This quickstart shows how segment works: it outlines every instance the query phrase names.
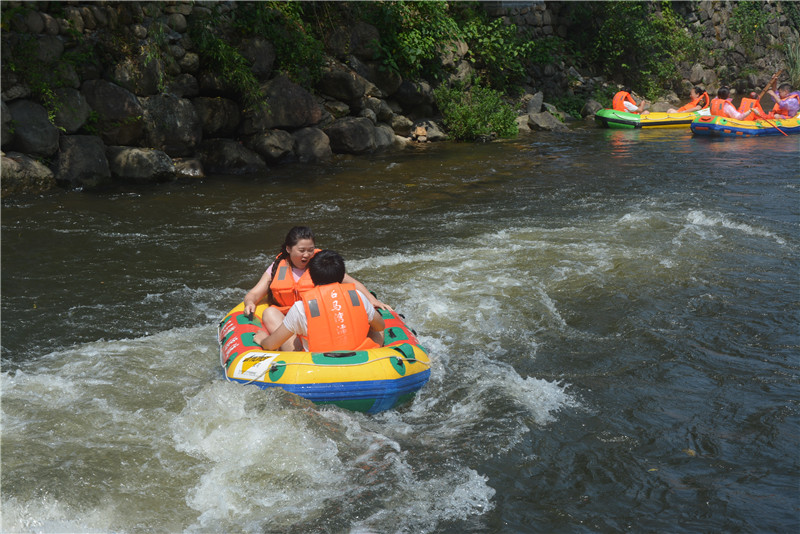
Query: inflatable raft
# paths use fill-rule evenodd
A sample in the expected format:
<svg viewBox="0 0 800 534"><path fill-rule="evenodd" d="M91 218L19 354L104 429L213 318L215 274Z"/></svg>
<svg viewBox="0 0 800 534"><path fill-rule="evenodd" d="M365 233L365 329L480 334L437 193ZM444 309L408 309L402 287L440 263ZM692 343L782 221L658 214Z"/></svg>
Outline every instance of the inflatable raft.
<svg viewBox="0 0 800 534"><path fill-rule="evenodd" d="M643 128L680 128L689 126L696 117L709 114L708 109L704 109L697 112L678 112L674 113L658 112L654 112L644 115L626 112L617 111L613 109L601 109L595 116L595 120L601 127L622 129Z"/></svg>
<svg viewBox="0 0 800 534"><path fill-rule="evenodd" d="M406 326L399 314L385 310L378 310L385 321L384 347L361 351L340 351L323 353L267 351L253 341L253 336L261 327L261 317L267 304L259 305L251 319L244 314L244 304L240 303L219 322L218 340L220 347L220 362L228 381L254 385L262 388L279 387L319 404L334 404L350 410L372 413L390 409L411 399L430 377L430 360L418 341L414 332Z"/></svg>
<svg viewBox="0 0 800 534"><path fill-rule="evenodd" d="M694 135L703 136L738 137L746 137L762 135L775 135L782 136L782 132L788 135L795 134L800 134L800 119L796 118L790 119L778 119L747 121L717 116L697 117L689 126Z"/></svg>

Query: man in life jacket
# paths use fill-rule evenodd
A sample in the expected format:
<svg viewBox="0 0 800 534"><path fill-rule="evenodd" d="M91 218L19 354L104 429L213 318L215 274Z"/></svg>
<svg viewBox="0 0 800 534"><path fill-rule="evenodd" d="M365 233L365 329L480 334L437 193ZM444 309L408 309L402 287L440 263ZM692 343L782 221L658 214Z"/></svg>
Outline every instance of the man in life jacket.
<svg viewBox="0 0 800 534"><path fill-rule="evenodd" d="M729 96L729 89L723 86L718 90L716 98L712 99L710 107L710 111L711 115L738 119L739 120L743 120L748 116L750 112L740 113L733 105Z"/></svg>
<svg viewBox="0 0 800 534"><path fill-rule="evenodd" d="M645 115L650 112L645 110L648 104L646 100L642 99L641 103L637 105L631 94L630 88L626 86L621 89L613 98L612 103L612 108L617 111L627 112Z"/></svg>
<svg viewBox="0 0 800 534"><path fill-rule="evenodd" d="M777 94L774 90L767 91L776 103L768 117L768 118L787 119L796 117L800 108L800 92L791 92L791 84L785 83L779 87Z"/></svg>
<svg viewBox="0 0 800 534"><path fill-rule="evenodd" d="M341 350L362 350L383 346L382 332L385 327L383 319L364 295L351 284L342 283L345 275L344 261L338 253L328 250L321 250L310 260L308 269L315 287L302 295L302 300L292 305L281 325L269 335L263 330L256 333L253 340L267 350L275 350L296 334L302 341L302 347L297 343L294 349L300 351L325 352Z"/></svg>

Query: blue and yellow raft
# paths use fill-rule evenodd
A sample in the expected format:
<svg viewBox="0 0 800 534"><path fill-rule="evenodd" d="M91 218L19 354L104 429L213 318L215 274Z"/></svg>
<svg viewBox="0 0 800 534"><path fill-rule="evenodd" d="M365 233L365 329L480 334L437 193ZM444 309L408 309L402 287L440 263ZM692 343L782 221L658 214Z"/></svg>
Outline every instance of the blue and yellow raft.
<svg viewBox="0 0 800 534"><path fill-rule="evenodd" d="M800 134L800 119L796 117L792 119L777 119L748 121L718 116L708 116L704 117L698 117L689 125L694 135L705 136L732 137L747 137L763 135L783 135Z"/></svg>
<svg viewBox="0 0 800 534"><path fill-rule="evenodd" d="M220 361L227 380L238 383L255 385L261 388L279 387L319 404L334 404L350 410L373 413L390 409L411 399L430 378L430 361L426 352L420 345L414 332L406 326L400 315L389 310L379 310L386 324L384 335L386 346L363 351L299 352L266 351L253 341L253 336L261 327L261 317L267 304L260 304L250 319L244 313L244 304L240 303L219 322L218 340L220 347Z"/></svg>

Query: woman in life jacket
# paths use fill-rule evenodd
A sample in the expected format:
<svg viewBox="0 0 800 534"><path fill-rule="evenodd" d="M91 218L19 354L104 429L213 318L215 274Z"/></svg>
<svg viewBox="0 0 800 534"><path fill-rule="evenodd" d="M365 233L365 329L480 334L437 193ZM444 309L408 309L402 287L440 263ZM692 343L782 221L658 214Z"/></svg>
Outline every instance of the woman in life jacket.
<svg viewBox="0 0 800 534"><path fill-rule="evenodd" d="M648 103L644 98L638 106L631 95L631 91L629 87L625 86L613 97L612 104L612 108L617 111L635 113L645 115L649 113L649 111L644 111Z"/></svg>
<svg viewBox="0 0 800 534"><path fill-rule="evenodd" d="M293 350L320 352L343 350L366 350L384 345L382 335L385 325L382 317L369 302L366 296L354 284L344 283L345 275L344 259L337 253L329 250L321 250L310 260L308 270L315 287L304 293L301 301L296 303L290 308L281 325L270 334L261 329L253 339L268 351L284 346L293 336L302 339L304 343L295 343Z"/></svg>
<svg viewBox="0 0 800 534"><path fill-rule="evenodd" d="M717 97L711 100L710 111L711 115L744 120L750 112L749 111L741 113L734 107L729 96L729 89L726 87L721 87L717 93Z"/></svg>
<svg viewBox="0 0 800 534"><path fill-rule="evenodd" d="M776 103L767 118L787 119L796 117L800 108L800 92L791 92L791 84L785 83L779 87L777 94L774 90L767 91Z"/></svg>
<svg viewBox="0 0 800 534"><path fill-rule="evenodd" d="M694 112L707 107L710 105L710 98L708 94L698 86L695 86L690 89L690 102L677 109L671 108L667 110L668 113L685 112Z"/></svg>
<svg viewBox="0 0 800 534"><path fill-rule="evenodd" d="M279 252L275 259L268 267L259 281L244 297L245 315L252 314L265 297L270 305L262 314L262 322L268 332L272 332L282 324L286 313L294 303L301 300L302 294L314 287L308 268L309 262L319 250L315 246L315 238L311 228L303 226L295 226L288 232ZM375 298L363 284L346 274L343 282L352 284L363 293L374 307L392 309ZM290 340L283 350L290 350L295 340Z"/></svg>

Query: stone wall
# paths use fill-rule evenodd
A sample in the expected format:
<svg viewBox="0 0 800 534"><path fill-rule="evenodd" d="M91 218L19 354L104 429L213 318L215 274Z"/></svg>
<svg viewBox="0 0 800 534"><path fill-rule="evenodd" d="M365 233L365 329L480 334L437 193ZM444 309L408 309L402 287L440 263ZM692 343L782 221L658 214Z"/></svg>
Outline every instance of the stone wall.
<svg viewBox="0 0 800 534"><path fill-rule="evenodd" d="M687 97L689 88L694 85L700 85L710 92L715 92L722 84L733 88L733 94L759 90L768 82L773 73L783 67L786 59L783 44L797 41L800 37L800 29L792 21L787 12L787 1L765 0L757 3L770 20L757 42L750 46L742 42L742 38L728 28L737 1L727 0L671 1L672 9L687 22L686 30L700 42L702 51L694 62L681 62L678 66L683 80L673 88L679 97ZM521 31L528 31L535 37L557 36L564 38L575 32L581 32L583 28L574 25L573 10L580 8L577 2L549 1L540 0L516 2L488 2L487 9L492 16L503 17L508 24L514 23ZM597 84L605 81L589 72L579 72L572 66L561 62L534 70L528 84L541 88L547 95L571 90L569 80L581 80L579 87L590 94ZM656 11L661 10L658 1L647 6Z"/></svg>
<svg viewBox="0 0 800 534"><path fill-rule="evenodd" d="M56 187L101 188L117 182L141 182L219 174L264 173L271 166L289 161L326 162L335 153L361 154L407 142L422 128L426 141L445 137L432 121L414 124L434 113L432 88L424 82L413 82L383 73L372 57L372 50L357 44L378 32L367 24L340 30L313 94L273 68L276 58L273 44L256 35L229 41L247 59L265 100L254 106L225 79L206 66L188 31L194 17L208 16L211 8L234 11L241 6L234 2L71 2L3 2L4 24L2 35L2 194L35 193ZM110 43L126 53L113 57L104 45Z"/></svg>

